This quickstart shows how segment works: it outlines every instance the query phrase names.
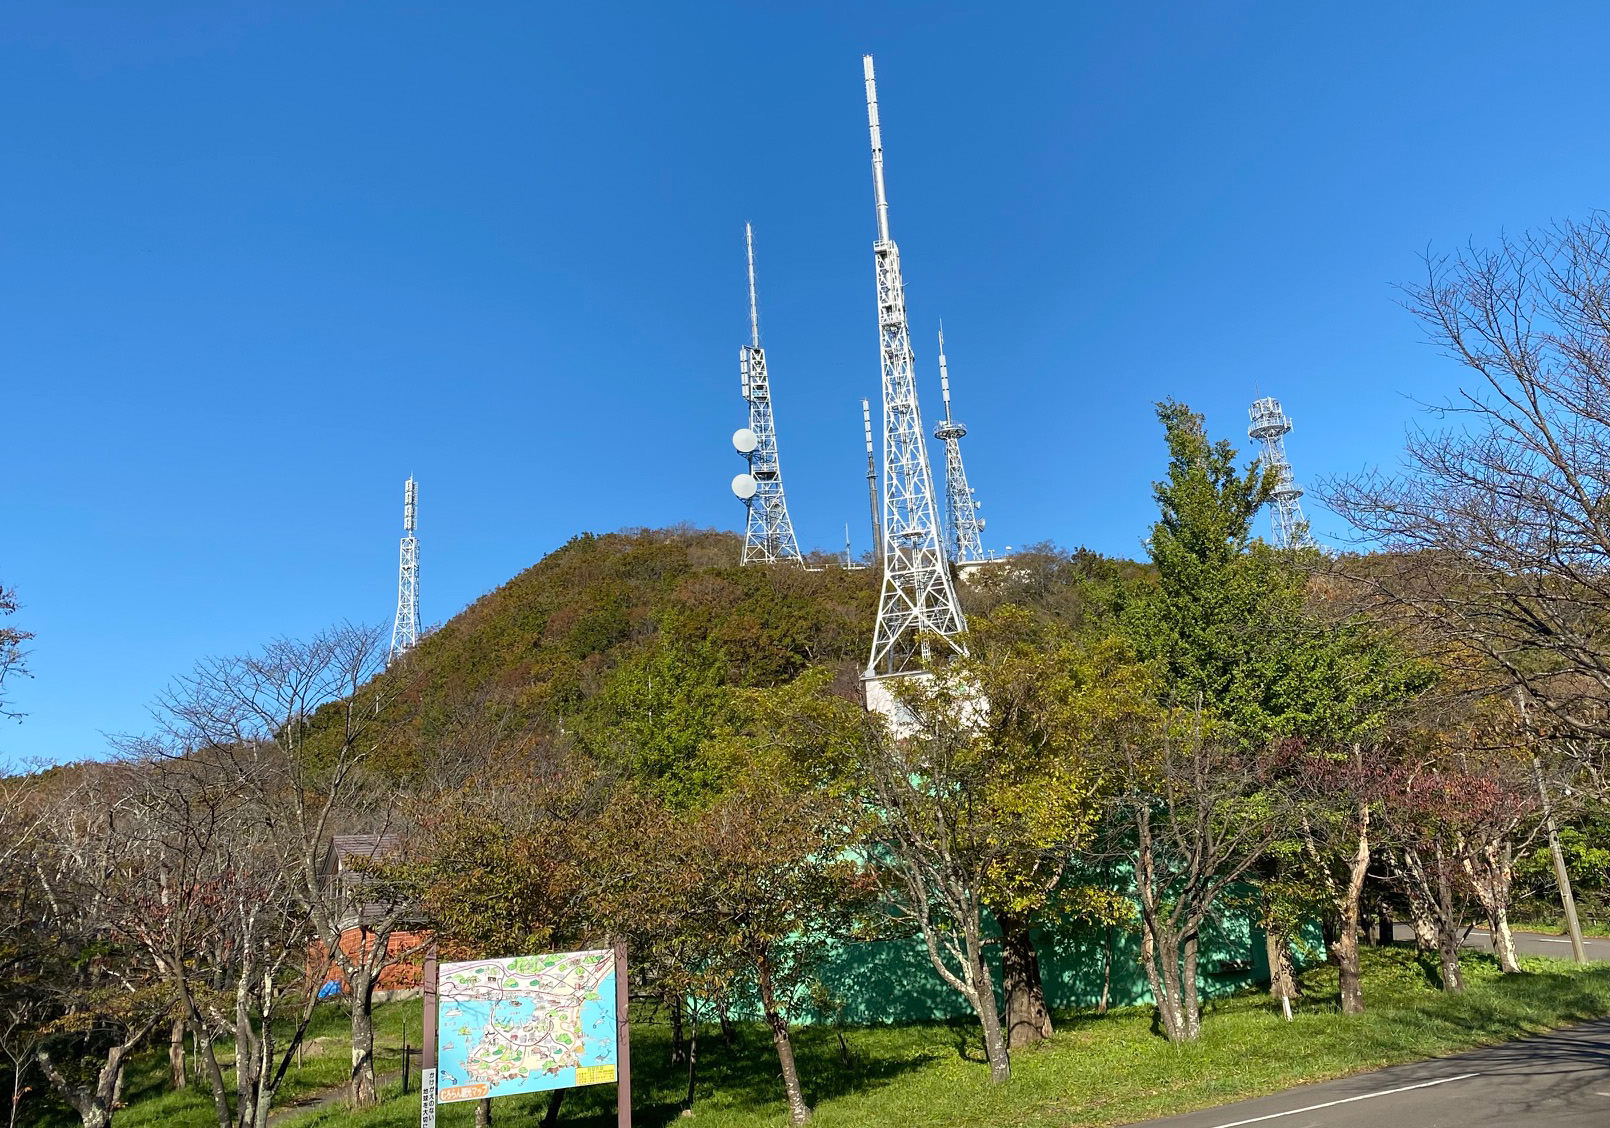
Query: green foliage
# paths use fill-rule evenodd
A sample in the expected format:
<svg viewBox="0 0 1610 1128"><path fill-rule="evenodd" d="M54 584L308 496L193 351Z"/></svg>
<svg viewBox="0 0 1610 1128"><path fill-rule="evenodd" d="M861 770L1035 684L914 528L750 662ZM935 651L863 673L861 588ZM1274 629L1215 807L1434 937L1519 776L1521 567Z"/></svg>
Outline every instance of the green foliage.
<svg viewBox="0 0 1610 1128"><path fill-rule="evenodd" d="M472 760L485 756L486 731L551 733L580 730L596 744L689 801L701 788L688 748L694 734L710 732L719 709L704 691L716 685L763 687L785 683L813 665L850 668L861 660L875 608L877 578L873 571L830 567L814 573L791 565L738 567L741 539L727 533L676 528L578 536L427 635L406 660L387 671L397 698L388 708L388 762L399 775L422 772L447 749L462 748ZM669 704L682 732L649 735L639 722L632 737L646 746L632 752L604 728L632 707Z"/></svg>
<svg viewBox="0 0 1610 1128"><path fill-rule="evenodd" d="M706 756L706 745L730 723L732 711L726 681L727 670L719 651L707 641L691 641L664 631L653 642L623 660L605 679L602 688L578 718L578 729L598 760L641 782L675 808L686 809L696 806L721 786L720 766Z"/></svg>
<svg viewBox="0 0 1610 1128"><path fill-rule="evenodd" d="M1610 1013L1610 970L1601 965L1580 970L1558 961L1527 960L1528 975L1501 977L1487 956L1465 955L1468 994L1449 997L1433 989L1410 951L1366 951L1371 1011L1351 1019L1337 1013L1335 969L1321 966L1306 974L1295 1022L1285 1023L1259 992L1223 1000L1199 1044L1171 1045L1155 1037L1149 1008L1058 1015L1059 1033L1031 1053L1015 1055L1013 1084L990 1087L979 1068L978 1034L961 1021L843 1030L848 1059L832 1026L810 1027L795 1033L795 1047L817 1124L827 1128L946 1128L998 1123L1041 1128L1097 1128L1168 1115L1382 1066L1432 1057ZM711 1026L700 1032L701 1059L692 1122L710 1128L758 1128L783 1121L771 1036L761 1023L739 1023L728 1046ZM684 1067L671 1061L669 1028L642 1008L633 1008L634 1105L638 1122L657 1125L676 1121L686 1083ZM393 1085L381 1107L357 1113L335 1106L293 1122L296 1128L411 1128L419 1122L418 1095L402 1096ZM610 1128L615 1122L613 1087L597 1086L569 1093L559 1122L567 1128ZM497 1123L507 1128L536 1128L547 1105L545 1096L506 1098L496 1104ZM141 1101L117 1119L124 1126L206 1124L157 1114L158 1102ZM474 1118L472 1102L441 1108L442 1128L468 1128Z"/></svg>
<svg viewBox="0 0 1610 1128"><path fill-rule="evenodd" d="M1192 707L1199 701L1228 726L1242 746L1255 747L1289 735L1328 741L1379 728L1387 712L1434 681L1430 666L1409 659L1380 636L1353 620L1329 621L1313 607L1311 575L1319 560L1314 552L1279 551L1252 537L1252 520L1269 499L1274 482L1253 464L1238 472L1235 451L1226 441L1209 441L1201 416L1170 400L1157 406L1170 455L1167 478L1153 485L1161 513L1147 541L1157 580L1133 587L1123 610L1123 623L1143 659L1158 663L1165 693L1174 703Z"/></svg>

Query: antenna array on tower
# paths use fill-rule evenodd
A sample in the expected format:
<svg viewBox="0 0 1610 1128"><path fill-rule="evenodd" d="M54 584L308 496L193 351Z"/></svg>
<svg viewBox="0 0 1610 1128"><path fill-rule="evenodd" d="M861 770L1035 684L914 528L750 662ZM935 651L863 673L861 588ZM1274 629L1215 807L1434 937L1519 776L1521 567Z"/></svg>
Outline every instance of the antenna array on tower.
<svg viewBox="0 0 1610 1128"><path fill-rule="evenodd" d="M415 535L417 510L417 484L410 475L405 484L404 529L400 545L400 557L397 607L391 644L388 656L388 663L405 653L417 643L419 635L419 570L418 541Z"/></svg>
<svg viewBox="0 0 1610 1128"><path fill-rule="evenodd" d="M959 440L967 434L966 425L952 418L950 388L944 344L942 323L938 333L939 347L938 354L945 419L935 428L934 435L944 443L946 454L946 500L947 548L952 560L959 564L976 562L985 559L981 535L986 522L977 514L980 505L968 483L962 461Z"/></svg>
<svg viewBox="0 0 1610 1128"><path fill-rule="evenodd" d="M1250 422L1248 437L1261 444L1260 461L1266 472L1272 469L1277 480L1270 501L1272 543L1278 548L1302 547L1312 543L1307 522L1299 504L1304 491L1295 482L1292 470L1284 448L1284 436L1292 430L1292 424L1285 415L1278 400L1272 397L1264 397L1254 401L1249 410Z"/></svg>
<svg viewBox="0 0 1610 1128"><path fill-rule="evenodd" d="M882 379L883 425L883 585L866 678L873 679L917 670L931 639L955 639L966 627L942 547L932 476L919 408L898 249L890 235L873 56L863 58L878 228L875 256Z"/></svg>
<svg viewBox="0 0 1610 1128"><path fill-rule="evenodd" d="M741 559L743 564L791 559L803 563L785 503L765 354L759 338L752 228L746 223L749 298L750 342L740 348L741 389L749 409L749 425L733 434L734 448L748 460L748 471L733 479L733 491L747 506L746 537Z"/></svg>

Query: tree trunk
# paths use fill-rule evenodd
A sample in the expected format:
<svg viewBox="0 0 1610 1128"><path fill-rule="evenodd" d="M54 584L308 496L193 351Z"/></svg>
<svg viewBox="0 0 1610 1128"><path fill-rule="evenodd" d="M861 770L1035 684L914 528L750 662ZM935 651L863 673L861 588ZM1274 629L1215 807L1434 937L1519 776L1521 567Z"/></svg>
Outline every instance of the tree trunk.
<svg viewBox="0 0 1610 1128"><path fill-rule="evenodd" d="M797 1126L805 1124L811 1118L811 1110L804 1099L795 1062L787 1021L780 1013L768 961L761 960L758 967L758 982L765 1019L772 1034L782 1073L791 1123Z"/></svg>
<svg viewBox="0 0 1610 1128"><path fill-rule="evenodd" d="M192 1004L191 1010L195 1042L195 1053L201 1069L205 1070L213 1100L215 1116L220 1128L230 1128L233 1122L229 1107L226 1085L222 1069L217 1056L217 1048L213 1033Z"/></svg>
<svg viewBox="0 0 1610 1128"><path fill-rule="evenodd" d="M1466 870L1478 898L1488 918L1493 949L1504 973L1518 973L1520 969L1507 914L1513 868L1512 851L1509 842L1487 843L1480 852L1479 859L1466 858Z"/></svg>
<svg viewBox="0 0 1610 1128"><path fill-rule="evenodd" d="M1270 979L1270 997L1276 1001L1296 999L1300 993L1291 956L1291 944L1283 926L1277 923L1265 924L1266 954Z"/></svg>
<svg viewBox="0 0 1610 1128"><path fill-rule="evenodd" d="M991 975L976 933L968 937L967 954L972 964L973 982L976 998L976 1007L981 1024L986 1055L989 1062L991 1083L1002 1084L1010 1079L1010 1065L1009 1050L1002 1029Z"/></svg>
<svg viewBox="0 0 1610 1128"><path fill-rule="evenodd" d="M697 1022L690 1024L690 1035L686 1043L685 1050L687 1066L687 1084L684 1110L691 1112L695 1097L697 1058Z"/></svg>
<svg viewBox="0 0 1610 1128"><path fill-rule="evenodd" d="M1158 926L1149 923L1147 927L1166 932L1161 937L1154 937L1152 944L1153 961L1156 965L1147 978L1153 983L1160 1024L1166 1039L1176 1043L1190 1040L1189 1027L1186 1019L1181 979L1180 954L1177 939Z"/></svg>
<svg viewBox="0 0 1610 1128"><path fill-rule="evenodd" d="M671 1036L670 1059L672 1065L683 1060L685 1049L685 1040L683 1022L683 1004L681 998L672 998L670 1005Z"/></svg>
<svg viewBox="0 0 1610 1128"><path fill-rule="evenodd" d="M185 1050L186 1022L182 1016L173 1019L170 1028L168 1055L170 1082L170 1087L174 1090L181 1090L187 1088L186 1059Z"/></svg>
<svg viewBox="0 0 1610 1128"><path fill-rule="evenodd" d="M351 1019L351 1072L349 1076L349 1096L351 1105L356 1108L372 1106L378 1102L374 1064L374 1029L372 1003L375 977L365 968L360 971L355 979L349 977L352 1010Z"/></svg>
<svg viewBox="0 0 1610 1128"><path fill-rule="evenodd" d="M1334 948L1338 966L1342 1014L1347 1015L1362 1015L1365 1009L1362 996L1359 945L1359 902L1355 899L1345 902L1342 908L1340 933Z"/></svg>
<svg viewBox="0 0 1610 1128"><path fill-rule="evenodd" d="M1455 914L1453 886L1448 873L1449 866L1439 843L1436 849L1437 936L1443 991L1449 993L1463 993L1464 987L1459 961L1460 923Z"/></svg>
<svg viewBox="0 0 1610 1128"><path fill-rule="evenodd" d="M559 1115L565 1094L567 1090L560 1088L551 1091L547 1107L540 1128L557 1128Z"/></svg>
<svg viewBox="0 0 1610 1128"><path fill-rule="evenodd" d="M1097 1009L1097 1014L1103 1015L1107 1012L1110 995L1111 975L1113 956L1113 926L1109 924L1105 928L1105 942L1104 946L1102 990Z"/></svg>
<svg viewBox="0 0 1610 1128"><path fill-rule="evenodd" d="M1370 812L1368 804L1361 802L1358 806L1358 840L1349 871L1349 878L1339 905L1340 928L1336 946L1342 1012L1346 1015L1364 1014L1359 956L1359 924L1362 911L1362 891L1371 859Z"/></svg>
<svg viewBox="0 0 1610 1128"><path fill-rule="evenodd" d="M1492 921L1492 939L1494 949L1503 973L1519 973L1521 970L1506 907L1500 906L1495 917Z"/></svg>
<svg viewBox="0 0 1610 1128"><path fill-rule="evenodd" d="M22 1097L22 1085L24 1074L24 1068L27 1058L17 1058L11 1060L12 1074L12 1089L10 1101L10 1112L8 1122L8 1128L16 1128L17 1118Z"/></svg>
<svg viewBox="0 0 1610 1128"><path fill-rule="evenodd" d="M1443 928L1439 933L1438 950L1443 991L1449 993L1462 993L1464 988L1459 960L1459 937L1457 931Z"/></svg>
<svg viewBox="0 0 1610 1128"><path fill-rule="evenodd" d="M37 1050L35 1056L43 1072L60 1094L79 1115L83 1128L111 1128L114 1097L122 1072L128 1044L110 1047L106 1052L105 1063L98 1072L93 1086L75 1083L62 1074L46 1049Z"/></svg>
<svg viewBox="0 0 1610 1128"><path fill-rule="evenodd" d="M1198 977L1198 931L1193 925L1183 946L1183 966L1181 974L1182 999L1187 1040L1196 1041L1200 1035L1201 1014Z"/></svg>
<svg viewBox="0 0 1610 1128"><path fill-rule="evenodd" d="M28 1061L27 1057L11 1060L12 1072L12 1090L10 1102L10 1113L8 1121L8 1128L16 1128L18 1115L22 1098L22 1084L24 1077L24 1068Z"/></svg>
<svg viewBox="0 0 1610 1128"><path fill-rule="evenodd" d="M491 1098L482 1098L476 1102L474 1123L476 1128L492 1128L493 1122L492 1102Z"/></svg>
<svg viewBox="0 0 1610 1128"><path fill-rule="evenodd" d="M1424 953L1436 951L1438 930L1435 923L1431 907L1423 893L1419 890L1417 882L1411 880L1404 883L1410 906L1411 922L1417 951Z"/></svg>
<svg viewBox="0 0 1610 1128"><path fill-rule="evenodd" d="M1002 933L1003 990L1006 1009L1006 1036L1009 1049L1043 1040L1054 1032L1045 997L1038 955L1026 922L1015 916L998 913L997 917Z"/></svg>

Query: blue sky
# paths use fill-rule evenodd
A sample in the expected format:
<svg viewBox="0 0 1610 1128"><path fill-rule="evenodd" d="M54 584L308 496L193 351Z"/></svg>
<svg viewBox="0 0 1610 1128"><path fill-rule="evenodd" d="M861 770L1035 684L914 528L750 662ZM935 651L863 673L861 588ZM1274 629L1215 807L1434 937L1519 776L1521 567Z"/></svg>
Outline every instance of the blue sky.
<svg viewBox="0 0 1610 1128"><path fill-rule="evenodd" d="M1610 7L1511 4L897 5L182 4L10 5L1 17L0 378L7 458L0 491L0 581L19 591L37 678L13 687L27 721L0 729L0 763L100 755L106 732L142 730L153 693L195 660L346 618L391 620L403 478L419 477L423 615L438 622L580 531L678 523L739 527L728 434L744 420L735 359L746 330L742 224L753 221L785 482L802 542L868 544L858 402L878 381L871 245L874 229L860 54L877 56L894 238L900 243L927 419L939 411L932 331L942 316L966 459L996 548L1047 539L1133 556L1152 513L1149 486L1164 461L1150 402L1173 395L1206 412L1213 432L1242 440L1253 394L1279 395L1297 425L1288 445L1300 480L1394 460L1414 402L1444 395L1458 375L1397 305L1394 284L1416 277L1419 254L1589 211L1607 178L1602 51Z"/></svg>

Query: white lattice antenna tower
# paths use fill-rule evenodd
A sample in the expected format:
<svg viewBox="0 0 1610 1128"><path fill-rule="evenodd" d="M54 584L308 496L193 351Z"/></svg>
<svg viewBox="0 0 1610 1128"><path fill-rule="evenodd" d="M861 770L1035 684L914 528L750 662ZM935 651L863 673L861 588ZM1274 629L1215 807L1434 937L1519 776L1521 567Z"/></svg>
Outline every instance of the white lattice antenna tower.
<svg viewBox="0 0 1610 1128"><path fill-rule="evenodd" d="M919 407L898 250L890 235L873 57L863 58L878 229L875 255L883 398L883 580L878 616L866 676L868 680L915 671L935 639L952 640L966 628L943 549L933 481Z"/></svg>
<svg viewBox="0 0 1610 1128"><path fill-rule="evenodd" d="M1264 397L1254 401L1249 410L1250 422L1248 437L1261 444L1260 461L1265 470L1274 469L1276 484L1269 504L1272 529L1272 542L1277 548L1300 547L1311 543L1308 525L1299 503L1304 491L1296 484L1284 445L1284 436L1292 430L1292 424L1285 415L1278 400L1272 397Z"/></svg>
<svg viewBox="0 0 1610 1128"><path fill-rule="evenodd" d="M397 607L388 663L405 653L417 643L420 629L419 602L419 559L416 533L417 501L417 484L411 476L405 484L404 529L400 544L400 556Z"/></svg>
<svg viewBox="0 0 1610 1128"><path fill-rule="evenodd" d="M946 498L947 548L952 559L959 564L981 561L985 558L981 536L986 521L978 515L979 503L967 480L958 441L968 433L965 425L952 417L950 390L942 324L938 332L939 349L938 354L945 419L935 428L934 435L944 443L946 455Z"/></svg>
<svg viewBox="0 0 1610 1128"><path fill-rule="evenodd" d="M734 448L748 460L748 470L733 479L733 491L747 506L746 536L741 560L743 564L791 559L803 563L785 503L765 354L759 337L752 228L746 223L746 232L751 340L740 351L741 388L749 409L749 424L733 435Z"/></svg>

